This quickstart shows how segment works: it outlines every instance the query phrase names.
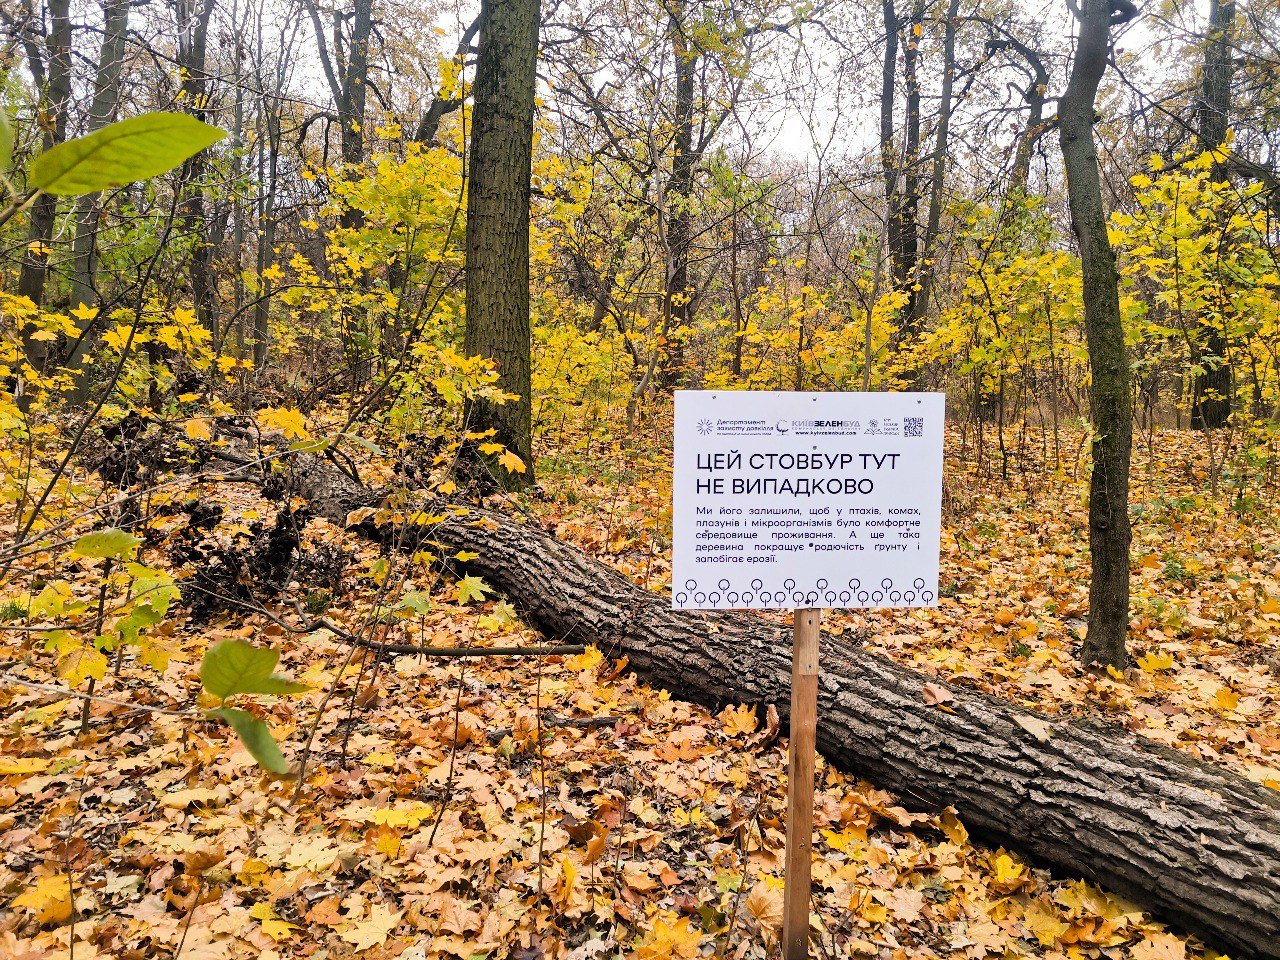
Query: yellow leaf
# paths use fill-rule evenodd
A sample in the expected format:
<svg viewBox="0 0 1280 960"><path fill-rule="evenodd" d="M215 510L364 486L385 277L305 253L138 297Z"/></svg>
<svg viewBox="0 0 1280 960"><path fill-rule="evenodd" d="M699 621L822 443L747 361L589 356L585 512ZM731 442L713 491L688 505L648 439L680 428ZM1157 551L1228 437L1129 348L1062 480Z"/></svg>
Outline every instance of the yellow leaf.
<svg viewBox="0 0 1280 960"><path fill-rule="evenodd" d="M508 472L521 473L525 473L527 468L522 459L509 451L505 451L498 459L499 464L505 468Z"/></svg>
<svg viewBox="0 0 1280 960"><path fill-rule="evenodd" d="M311 436L308 430L305 418L302 413L296 410L283 408L267 408L258 412L258 419L263 426L280 430L287 439L307 439Z"/></svg>
<svg viewBox="0 0 1280 960"><path fill-rule="evenodd" d="M1223 687L1218 690L1215 695L1215 700L1218 706L1225 711L1232 711L1237 708L1240 699L1239 694L1227 687Z"/></svg>
<svg viewBox="0 0 1280 960"><path fill-rule="evenodd" d="M756 729L758 724L755 706L738 705L733 707L726 707L719 716L724 731L730 736L735 736L753 733Z"/></svg>
<svg viewBox="0 0 1280 960"><path fill-rule="evenodd" d="M194 418L187 421L185 425L185 432L188 438L207 441L211 439L210 423L208 419L202 418Z"/></svg>
<svg viewBox="0 0 1280 960"><path fill-rule="evenodd" d="M250 916L259 921L263 932L275 942L289 937L293 931L299 929L297 926L281 919L276 912L270 902L265 901L255 904L249 911Z"/></svg>
<svg viewBox="0 0 1280 960"><path fill-rule="evenodd" d="M1015 861L1007 854L1001 853L993 861L995 885L1006 891L1014 889L1022 885L1028 878L1028 871L1026 866Z"/></svg>
<svg viewBox="0 0 1280 960"><path fill-rule="evenodd" d="M366 917L340 934L341 938L354 946L357 953L366 950L385 942L394 928L399 924L403 912L393 911L382 905L374 905Z"/></svg>
<svg viewBox="0 0 1280 960"><path fill-rule="evenodd" d="M594 645L589 645L582 654L576 655L565 662L565 666L570 670L579 672L596 668L603 662L604 657L600 650Z"/></svg>
<svg viewBox="0 0 1280 960"><path fill-rule="evenodd" d="M1130 957L1134 960L1185 960L1186 954L1186 943L1169 933L1153 933L1147 935L1141 942L1134 944L1130 947Z"/></svg>
<svg viewBox="0 0 1280 960"><path fill-rule="evenodd" d="M40 772L48 768L51 764L51 760L40 758L18 758L0 757L0 776L20 775Z"/></svg>
<svg viewBox="0 0 1280 960"><path fill-rule="evenodd" d="M41 878L32 886L13 900L11 906L24 908L34 915L39 924L61 924L70 918L72 910L70 877L66 874L57 874Z"/></svg>
<svg viewBox="0 0 1280 960"><path fill-rule="evenodd" d="M653 928L636 952L637 960L670 960L670 958L682 958L692 960L701 954L701 933L690 926L690 919L686 917L677 919L673 913L667 912L655 919Z"/></svg>
<svg viewBox="0 0 1280 960"><path fill-rule="evenodd" d="M1172 669L1174 662L1172 654L1163 654L1153 651L1138 659L1138 664L1143 671L1149 674L1153 674Z"/></svg>
<svg viewBox="0 0 1280 960"><path fill-rule="evenodd" d="M1042 743L1048 742L1052 735L1052 726L1045 720L1033 717L1015 716L1015 722L1034 737L1038 741Z"/></svg>
<svg viewBox="0 0 1280 960"><path fill-rule="evenodd" d="M107 658L99 651L90 647L76 647L66 653L58 660L57 675L73 687L77 686L89 677L100 680L104 677L108 664Z"/></svg>
<svg viewBox="0 0 1280 960"><path fill-rule="evenodd" d="M1028 905L1023 921L1024 927L1045 947L1052 947L1061 935L1069 929L1069 925L1063 921L1057 909L1050 902L1037 900Z"/></svg>
<svg viewBox="0 0 1280 960"><path fill-rule="evenodd" d="M763 929L770 932L776 936L782 925L784 904L782 891L763 880L755 884L745 900L744 904L749 914L754 917Z"/></svg>
<svg viewBox="0 0 1280 960"><path fill-rule="evenodd" d="M969 836L967 830L959 819L954 809L948 806L939 817L939 827L951 842L959 846L963 846L968 842Z"/></svg>

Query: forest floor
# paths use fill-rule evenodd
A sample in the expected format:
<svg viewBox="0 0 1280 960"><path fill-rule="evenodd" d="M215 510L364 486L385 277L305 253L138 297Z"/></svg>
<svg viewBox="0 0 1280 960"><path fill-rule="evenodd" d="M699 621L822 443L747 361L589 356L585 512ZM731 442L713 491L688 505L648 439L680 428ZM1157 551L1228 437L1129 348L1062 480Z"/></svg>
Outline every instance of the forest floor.
<svg viewBox="0 0 1280 960"><path fill-rule="evenodd" d="M175 622L162 671L127 656L98 684L81 733L83 700L58 693L53 658L24 630L0 630L0 958L385 958L761 958L775 953L780 914L786 743L769 712L732 706L715 715L640 683L595 650L567 658L448 660L403 656L377 664L327 632L289 633L261 611L219 610ZM941 602L937 609L832 615L828 629L911 666L1052 713L1099 715L1280 790L1280 548L1264 478L1227 471L1211 483L1206 450L1183 433L1135 444L1134 668L1104 676L1082 673L1074 659L1088 595L1082 438L1023 437L1005 481L989 435L980 473L970 437L951 436L945 497ZM956 816L909 813L895 797L819 763L814 955L822 957L1179 960L1217 954L1166 930L1134 906L1082 882L1053 878L1004 851L973 844ZM667 424L657 423L624 445L576 434L544 443L539 492L522 500L539 522L655 590L669 579L670 504ZM375 623L379 638L438 646L538 644L507 604L316 520L303 536L318 579L299 585L306 607L355 632ZM312 686L306 695L269 701L261 712L295 764L312 743L303 781L265 776L228 728L201 717L197 668L205 648L230 636L281 649L281 671ZM177 489L175 500L223 507L215 524L196 530L182 511L158 514L143 549L147 563L168 565L195 541L220 547L243 542L276 508L240 485ZM5 599L23 601L56 573L87 598L98 596L102 561L40 555L6 585ZM420 599L388 623L386 609L407 594Z"/></svg>

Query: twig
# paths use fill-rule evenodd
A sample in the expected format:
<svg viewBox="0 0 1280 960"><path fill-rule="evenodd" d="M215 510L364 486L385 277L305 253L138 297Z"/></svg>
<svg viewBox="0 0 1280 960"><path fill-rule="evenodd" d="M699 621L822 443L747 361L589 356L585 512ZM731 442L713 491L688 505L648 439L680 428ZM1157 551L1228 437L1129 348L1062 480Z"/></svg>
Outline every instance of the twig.
<svg viewBox="0 0 1280 960"><path fill-rule="evenodd" d="M497 656L506 657L579 655L586 651L583 645L559 645L527 647L433 647L410 644L387 643L360 638L355 638L351 641L360 646L377 652L407 655L419 655L446 659Z"/></svg>

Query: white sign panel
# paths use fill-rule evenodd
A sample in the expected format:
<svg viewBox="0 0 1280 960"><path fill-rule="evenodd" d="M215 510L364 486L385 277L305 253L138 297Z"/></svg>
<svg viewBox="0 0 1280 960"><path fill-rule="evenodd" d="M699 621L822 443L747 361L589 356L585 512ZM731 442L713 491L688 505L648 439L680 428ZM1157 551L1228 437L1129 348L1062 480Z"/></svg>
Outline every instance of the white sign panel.
<svg viewBox="0 0 1280 960"><path fill-rule="evenodd" d="M672 606L676 609L769 609L933 606L937 600L945 396L940 393L826 393L735 391L677 391L675 398L675 426Z"/></svg>

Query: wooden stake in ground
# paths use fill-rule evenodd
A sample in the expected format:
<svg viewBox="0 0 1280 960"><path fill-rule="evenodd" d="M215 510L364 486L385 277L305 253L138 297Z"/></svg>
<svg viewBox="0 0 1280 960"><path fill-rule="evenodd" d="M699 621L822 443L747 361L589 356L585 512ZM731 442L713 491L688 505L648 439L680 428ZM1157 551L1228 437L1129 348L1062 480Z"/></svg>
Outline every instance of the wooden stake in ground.
<svg viewBox="0 0 1280 960"><path fill-rule="evenodd" d="M801 609L794 612L794 639L792 659L789 764L783 940L783 960L807 960L808 951L811 881L814 781L816 749L818 671L818 648L822 613L815 609Z"/></svg>

